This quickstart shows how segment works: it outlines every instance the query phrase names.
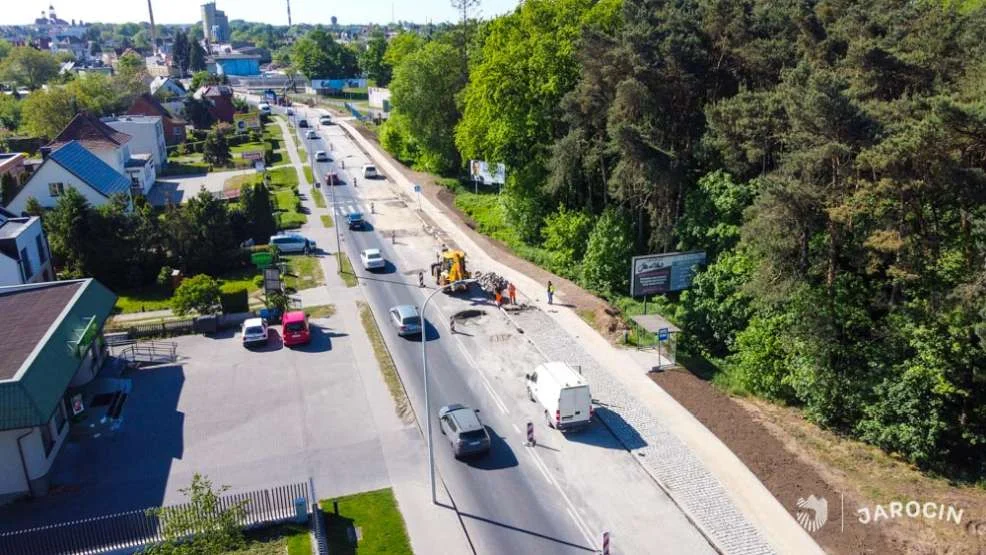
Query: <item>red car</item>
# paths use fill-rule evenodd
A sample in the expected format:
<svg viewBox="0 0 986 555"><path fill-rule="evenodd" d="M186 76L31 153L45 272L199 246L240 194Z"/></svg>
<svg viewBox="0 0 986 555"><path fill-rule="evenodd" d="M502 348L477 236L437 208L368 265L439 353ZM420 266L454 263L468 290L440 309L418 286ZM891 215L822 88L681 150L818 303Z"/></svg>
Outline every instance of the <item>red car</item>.
<svg viewBox="0 0 986 555"><path fill-rule="evenodd" d="M337 173L333 172L328 172L325 177L325 183L330 186L336 185L340 185L343 183Z"/></svg>
<svg viewBox="0 0 986 555"><path fill-rule="evenodd" d="M284 346L291 346L307 344L310 340L310 332L306 314L302 311L292 311L286 313L282 319L283 328L282 332Z"/></svg>

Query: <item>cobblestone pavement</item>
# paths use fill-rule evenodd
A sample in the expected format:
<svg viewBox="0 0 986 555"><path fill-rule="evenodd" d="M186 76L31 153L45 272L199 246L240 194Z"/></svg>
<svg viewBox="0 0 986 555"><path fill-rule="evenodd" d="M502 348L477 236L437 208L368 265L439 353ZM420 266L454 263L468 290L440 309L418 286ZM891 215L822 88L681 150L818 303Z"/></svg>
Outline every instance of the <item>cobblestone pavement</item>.
<svg viewBox="0 0 986 555"><path fill-rule="evenodd" d="M594 400L598 402L596 415L635 457L646 470L722 552L731 555L757 555L774 553L772 549L729 499L723 485L708 472L692 452L620 383L596 362L574 338L557 326L549 316L539 309L520 311L512 317L546 359L563 361L579 369L589 382Z"/></svg>

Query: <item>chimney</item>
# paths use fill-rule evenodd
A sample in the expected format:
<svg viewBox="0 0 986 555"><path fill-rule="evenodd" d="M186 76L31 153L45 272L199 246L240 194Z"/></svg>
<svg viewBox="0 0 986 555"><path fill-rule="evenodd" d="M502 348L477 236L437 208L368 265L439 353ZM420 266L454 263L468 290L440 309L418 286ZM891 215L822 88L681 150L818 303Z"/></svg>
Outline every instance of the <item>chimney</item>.
<svg viewBox="0 0 986 555"><path fill-rule="evenodd" d="M49 146L42 146L40 149L41 157L42 155L42 160L47 160L49 156L51 151L51 147Z"/></svg>

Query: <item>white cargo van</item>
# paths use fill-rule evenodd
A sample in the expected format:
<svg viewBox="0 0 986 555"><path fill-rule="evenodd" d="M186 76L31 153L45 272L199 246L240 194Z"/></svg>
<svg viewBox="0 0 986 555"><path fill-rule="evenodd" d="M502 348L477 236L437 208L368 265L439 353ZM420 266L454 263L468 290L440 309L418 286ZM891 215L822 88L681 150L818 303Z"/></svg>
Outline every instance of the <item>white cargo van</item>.
<svg viewBox="0 0 986 555"><path fill-rule="evenodd" d="M544 410L545 419L548 426L562 430L590 425L592 413L591 396L588 383L583 376L566 363L556 361L542 364L536 367L534 373L526 375L526 384L530 400L540 403Z"/></svg>

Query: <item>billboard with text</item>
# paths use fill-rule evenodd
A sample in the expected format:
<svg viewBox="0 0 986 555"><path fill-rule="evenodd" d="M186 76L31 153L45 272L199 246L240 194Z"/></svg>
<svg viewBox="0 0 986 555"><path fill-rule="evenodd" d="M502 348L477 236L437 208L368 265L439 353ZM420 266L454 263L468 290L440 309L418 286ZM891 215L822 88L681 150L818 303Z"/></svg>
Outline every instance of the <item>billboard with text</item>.
<svg viewBox="0 0 986 555"><path fill-rule="evenodd" d="M472 180L485 184L505 184L505 165L501 163L492 166L485 161L479 160L470 160L470 175Z"/></svg>
<svg viewBox="0 0 986 555"><path fill-rule="evenodd" d="M706 255L704 251L692 251L688 252L676 252L633 257L631 268L631 297L659 294L686 289L691 285L692 279L698 268L706 262Z"/></svg>

